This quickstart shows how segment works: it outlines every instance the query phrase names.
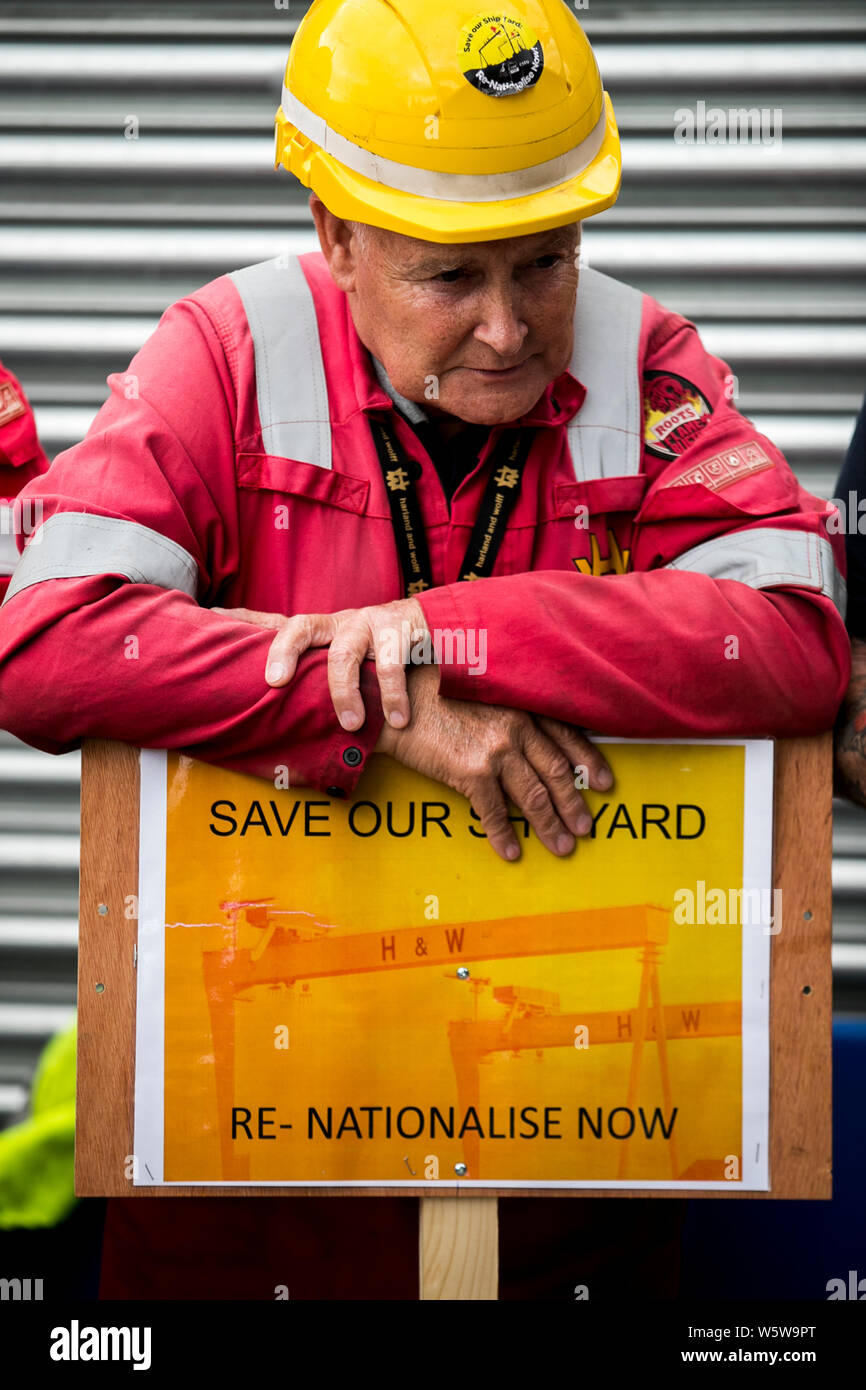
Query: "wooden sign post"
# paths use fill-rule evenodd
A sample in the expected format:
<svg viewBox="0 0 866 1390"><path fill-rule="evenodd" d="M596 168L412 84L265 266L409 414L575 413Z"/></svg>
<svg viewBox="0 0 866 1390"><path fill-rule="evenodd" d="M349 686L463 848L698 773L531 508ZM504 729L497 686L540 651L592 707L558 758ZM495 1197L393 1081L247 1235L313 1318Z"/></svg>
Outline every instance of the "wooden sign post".
<svg viewBox="0 0 866 1390"><path fill-rule="evenodd" d="M770 1191L689 1190L689 1197L828 1199L831 1195L831 876L832 736L777 741L774 796L773 885L784 894L784 929L771 939L770 1018ZM137 934L139 768L137 748L95 740L84 746L82 765L78 1075L76 1145L76 1193L80 1196L273 1196L273 1186L132 1186L127 1163L134 1150L133 1132ZM682 1190L486 1188L482 1197L467 1182L466 1189L399 1188L399 1196L420 1196L420 1286L422 1299L491 1300L497 1297L497 1198L516 1195L582 1197L682 1196ZM309 1195L342 1197L394 1194L393 1187L328 1188L293 1186L277 1189L287 1197Z"/></svg>

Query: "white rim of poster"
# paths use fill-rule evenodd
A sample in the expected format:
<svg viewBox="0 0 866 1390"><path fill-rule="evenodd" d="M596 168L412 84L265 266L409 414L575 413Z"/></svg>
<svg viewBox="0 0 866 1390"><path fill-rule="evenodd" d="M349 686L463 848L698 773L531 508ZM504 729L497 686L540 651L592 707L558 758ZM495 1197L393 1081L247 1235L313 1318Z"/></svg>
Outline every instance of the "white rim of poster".
<svg viewBox="0 0 866 1390"><path fill-rule="evenodd" d="M164 1130L164 1015L167 759L165 750L140 750L140 848L134 1128L134 1187L359 1188L470 1190L480 1193L494 1189L713 1191L731 1190L769 1191L769 1032L770 928L742 930L742 1035L742 1117L741 1176L739 1180L574 1180L500 1179L465 1181L454 1179L229 1180L163 1179ZM626 738L585 731L594 743L744 747L742 890L773 890L772 853L774 743L773 739L720 738ZM148 1067L138 1066L142 1057L148 1057ZM765 788L760 798L754 793L757 786Z"/></svg>
<svg viewBox="0 0 866 1390"><path fill-rule="evenodd" d="M136 1035L134 1102L134 1186L163 1185L164 1121L164 1004L166 857L165 829L167 812L167 757L165 751L140 750L140 794ZM139 1059L147 1057L148 1066L139 1066ZM152 1182L144 1175L152 1174Z"/></svg>

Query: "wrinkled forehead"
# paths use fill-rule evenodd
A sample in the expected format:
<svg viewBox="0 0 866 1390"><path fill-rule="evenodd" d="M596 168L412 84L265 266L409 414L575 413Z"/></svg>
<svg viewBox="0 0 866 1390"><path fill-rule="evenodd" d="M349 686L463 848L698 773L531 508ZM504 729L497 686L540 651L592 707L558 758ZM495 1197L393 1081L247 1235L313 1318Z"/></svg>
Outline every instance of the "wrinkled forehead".
<svg viewBox="0 0 866 1390"><path fill-rule="evenodd" d="M370 225L364 225L362 235L363 247L386 258L392 265L418 272L467 264L492 265L514 265L551 253L572 254L579 245L581 227L578 221L539 233L503 239L447 244L427 241Z"/></svg>

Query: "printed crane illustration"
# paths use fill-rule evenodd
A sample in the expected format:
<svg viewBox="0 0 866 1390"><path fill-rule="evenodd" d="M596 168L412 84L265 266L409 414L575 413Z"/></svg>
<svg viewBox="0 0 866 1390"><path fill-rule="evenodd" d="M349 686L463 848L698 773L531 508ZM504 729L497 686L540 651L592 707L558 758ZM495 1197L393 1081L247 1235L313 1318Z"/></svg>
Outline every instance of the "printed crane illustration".
<svg viewBox="0 0 866 1390"><path fill-rule="evenodd" d="M525 50L519 36L519 30L513 29L509 32L502 24L491 24L491 35L483 44L479 45L478 54L482 67L507 64L509 58L515 58ZM493 57L485 51L496 45L491 51ZM517 45L513 42L516 37Z"/></svg>
<svg viewBox="0 0 866 1390"><path fill-rule="evenodd" d="M739 1000L663 1005L658 972L659 953L668 940L669 909L647 903L534 916L440 924L341 935L336 924L321 921L310 911L280 908L272 897L219 903L233 929L227 948L202 952L202 968L212 1027L218 1109L221 1115L232 1112L235 1049L235 1001L253 987L280 984L308 989L312 980L459 963L636 948L642 971L636 1008L561 1014L556 993L511 985L494 988L493 999L509 1011L503 1020L471 1020L453 1020L447 1027L460 1108L480 1104L480 1064L495 1054L573 1046L576 1027L587 1026L593 1045L632 1044L626 1105L631 1109L636 1099L646 1043L656 1043L663 1100L669 1114L673 1104L668 1052L668 1041L737 1035L742 1031ZM227 1126L219 1126L223 1179L241 1181L249 1177L249 1158L237 1153ZM469 1131L463 1141L469 1178L481 1177L480 1139ZM253 948L238 948L237 925L239 913L263 935ZM674 1137L667 1141L671 1178L681 1177ZM628 1140L620 1148L619 1179L627 1176ZM476 996L492 981L475 976Z"/></svg>

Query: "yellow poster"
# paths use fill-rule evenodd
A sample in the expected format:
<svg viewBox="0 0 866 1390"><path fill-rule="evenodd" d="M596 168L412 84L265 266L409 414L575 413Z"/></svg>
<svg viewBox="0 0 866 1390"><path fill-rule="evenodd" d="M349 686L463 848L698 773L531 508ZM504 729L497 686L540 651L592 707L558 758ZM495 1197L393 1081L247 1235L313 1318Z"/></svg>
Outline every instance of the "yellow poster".
<svg viewBox="0 0 866 1390"><path fill-rule="evenodd" d="M349 802L228 772L177 754L143 752L136 1090L137 1183L415 1186L463 1183L477 1186L767 1188L769 942L782 923L771 889L772 743L763 740L635 742L598 738L616 777L609 793L584 792L595 826L568 859L556 859L517 818L522 858L507 864L493 853L467 800L378 756Z"/></svg>

